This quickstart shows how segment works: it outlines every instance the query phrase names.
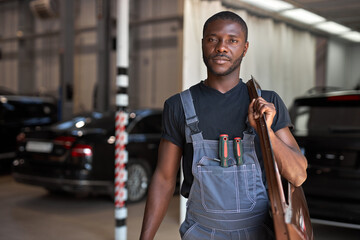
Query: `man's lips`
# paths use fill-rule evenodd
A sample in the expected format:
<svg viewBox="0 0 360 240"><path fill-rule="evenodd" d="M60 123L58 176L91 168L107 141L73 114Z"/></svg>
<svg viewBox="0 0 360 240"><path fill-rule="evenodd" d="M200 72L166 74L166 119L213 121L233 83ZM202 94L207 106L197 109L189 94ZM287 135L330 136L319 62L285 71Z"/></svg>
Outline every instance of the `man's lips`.
<svg viewBox="0 0 360 240"><path fill-rule="evenodd" d="M223 64L230 61L228 60L230 59L222 58L215 58L211 59L214 60L212 61L218 64Z"/></svg>

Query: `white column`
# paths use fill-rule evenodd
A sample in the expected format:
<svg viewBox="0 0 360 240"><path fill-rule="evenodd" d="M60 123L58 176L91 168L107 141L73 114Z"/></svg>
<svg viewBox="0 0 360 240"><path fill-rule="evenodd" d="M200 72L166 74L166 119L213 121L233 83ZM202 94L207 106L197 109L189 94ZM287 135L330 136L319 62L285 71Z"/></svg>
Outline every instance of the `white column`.
<svg viewBox="0 0 360 240"><path fill-rule="evenodd" d="M115 177L114 181L115 189L115 220L116 224L115 229L115 240L127 240L127 228L126 226L127 210L125 203L127 199L127 191L126 187L127 176L126 165L128 161L128 155L126 150L127 138L126 126L128 122L128 115L126 112L129 102L129 98L127 93L129 82L128 77L129 55L129 0L117 0L117 38L116 63L117 69L116 84L117 88L116 103L117 108L116 119L115 165Z"/></svg>

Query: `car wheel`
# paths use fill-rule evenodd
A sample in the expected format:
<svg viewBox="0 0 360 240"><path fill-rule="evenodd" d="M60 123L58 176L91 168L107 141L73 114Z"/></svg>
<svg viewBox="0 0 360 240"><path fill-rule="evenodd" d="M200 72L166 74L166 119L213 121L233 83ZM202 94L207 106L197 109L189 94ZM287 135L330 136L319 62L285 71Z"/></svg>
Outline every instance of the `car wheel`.
<svg viewBox="0 0 360 240"><path fill-rule="evenodd" d="M138 160L132 160L134 161L130 161L127 168L128 172L127 191L128 189L128 201L129 203L133 202L137 202L142 200L145 198L150 182L150 168L148 164L146 162Z"/></svg>

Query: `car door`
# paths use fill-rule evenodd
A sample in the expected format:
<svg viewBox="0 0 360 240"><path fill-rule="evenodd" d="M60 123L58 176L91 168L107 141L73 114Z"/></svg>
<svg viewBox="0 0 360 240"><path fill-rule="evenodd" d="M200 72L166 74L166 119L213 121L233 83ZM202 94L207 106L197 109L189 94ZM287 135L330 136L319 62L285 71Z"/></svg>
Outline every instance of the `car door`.
<svg viewBox="0 0 360 240"><path fill-rule="evenodd" d="M129 143L127 147L129 154L129 159L140 159L146 161L151 169L151 173L155 169L157 160L157 152L160 140L161 134L161 124L162 118L160 112L155 112L146 116L135 119L136 123L132 128L129 133Z"/></svg>

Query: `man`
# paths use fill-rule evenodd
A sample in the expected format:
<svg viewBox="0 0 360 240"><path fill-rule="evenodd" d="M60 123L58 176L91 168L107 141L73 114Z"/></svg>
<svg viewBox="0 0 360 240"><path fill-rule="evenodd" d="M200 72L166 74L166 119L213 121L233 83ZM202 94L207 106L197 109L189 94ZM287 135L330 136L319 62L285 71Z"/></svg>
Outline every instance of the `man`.
<svg viewBox="0 0 360 240"><path fill-rule="evenodd" d="M263 166L257 138L255 139L256 126L255 119L264 114L280 174L296 186L300 186L305 181L307 163L289 129L291 124L285 105L277 94L271 91L262 91L262 97L250 102L246 85L239 78L241 62L249 47L246 23L237 14L226 11L215 14L204 23L202 45L203 59L207 69L207 79L191 87L190 90L173 96L166 101L164 106L163 133L159 149L158 165L149 190L140 239L153 239L158 228L166 212L170 200L173 194L181 158L183 157L184 180L180 193L188 198L186 219L180 228L181 239L273 239L268 211L269 207ZM229 156L228 167L221 167L218 141L221 134L227 134L229 140L228 149ZM240 137L243 148L241 164L236 162L232 145L234 137Z"/></svg>

